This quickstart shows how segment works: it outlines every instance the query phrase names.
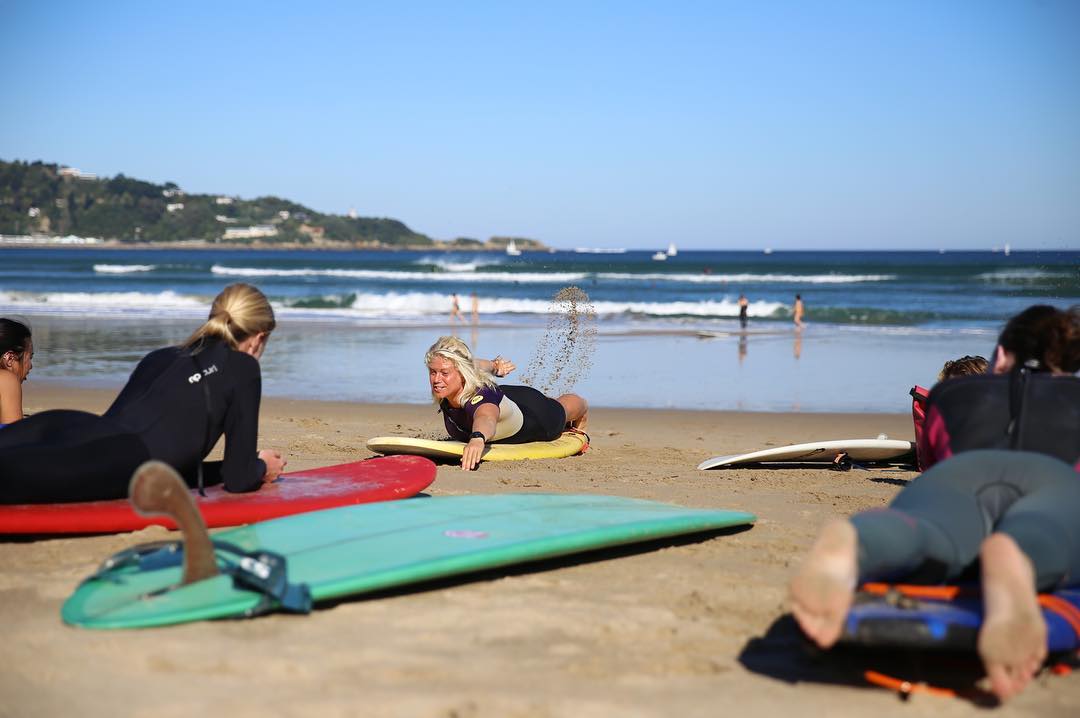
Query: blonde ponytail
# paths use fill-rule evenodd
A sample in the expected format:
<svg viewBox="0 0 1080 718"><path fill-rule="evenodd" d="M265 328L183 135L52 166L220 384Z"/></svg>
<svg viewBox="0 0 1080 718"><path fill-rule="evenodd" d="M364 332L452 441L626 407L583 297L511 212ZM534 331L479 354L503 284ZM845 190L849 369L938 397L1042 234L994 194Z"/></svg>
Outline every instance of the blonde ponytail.
<svg viewBox="0 0 1080 718"><path fill-rule="evenodd" d="M263 293L254 286L243 283L228 285L214 300L207 321L184 342L183 346L198 351L207 338L215 338L223 340L232 349L237 349L239 343L256 334L272 332L276 325L273 309Z"/></svg>

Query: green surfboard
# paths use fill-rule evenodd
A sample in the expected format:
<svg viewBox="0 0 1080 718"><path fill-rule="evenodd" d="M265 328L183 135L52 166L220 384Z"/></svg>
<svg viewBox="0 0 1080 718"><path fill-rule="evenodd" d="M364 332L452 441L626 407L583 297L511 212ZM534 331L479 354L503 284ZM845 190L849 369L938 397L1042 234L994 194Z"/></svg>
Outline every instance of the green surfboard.
<svg viewBox="0 0 1080 718"><path fill-rule="evenodd" d="M475 495L416 499L345 507L291 516L215 533L215 542L229 542L246 551L272 551L286 557L289 583L306 585L314 601L359 594L487 569L643 541L754 523L756 516L744 512L690 509L662 503L609 496L518 494L489 496ZM136 564L106 570L83 582L61 608L64 622L89 628L135 628L244 615L258 607L264 595L235 587L232 576L220 575L180 587L181 568L140 569ZM218 550L219 564L228 556Z"/></svg>

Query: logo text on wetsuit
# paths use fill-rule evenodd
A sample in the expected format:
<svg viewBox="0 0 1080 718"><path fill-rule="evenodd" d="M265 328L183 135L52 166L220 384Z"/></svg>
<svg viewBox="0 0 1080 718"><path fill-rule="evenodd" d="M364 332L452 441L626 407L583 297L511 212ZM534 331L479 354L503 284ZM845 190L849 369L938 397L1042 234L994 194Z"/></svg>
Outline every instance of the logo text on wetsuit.
<svg viewBox="0 0 1080 718"><path fill-rule="evenodd" d="M219 371L215 364L200 372L195 373L188 378L189 383L193 384L198 383L201 379Z"/></svg>

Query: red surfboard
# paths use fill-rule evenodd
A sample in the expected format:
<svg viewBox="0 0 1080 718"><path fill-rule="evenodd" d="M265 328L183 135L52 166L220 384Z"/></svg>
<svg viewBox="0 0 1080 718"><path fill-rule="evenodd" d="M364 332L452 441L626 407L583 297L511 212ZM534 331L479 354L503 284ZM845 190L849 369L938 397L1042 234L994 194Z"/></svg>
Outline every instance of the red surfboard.
<svg viewBox="0 0 1080 718"><path fill-rule="evenodd" d="M231 526L328 508L411 497L430 485L435 480L436 466L430 459L413 456L392 456L282 474L272 483L250 493L228 493L220 486L208 487L203 498L193 491L193 495L208 527ZM0 505L0 534L83 534L134 531L154 524L176 529L175 523L164 517L143 517L134 512L126 498L103 501L43 504Z"/></svg>

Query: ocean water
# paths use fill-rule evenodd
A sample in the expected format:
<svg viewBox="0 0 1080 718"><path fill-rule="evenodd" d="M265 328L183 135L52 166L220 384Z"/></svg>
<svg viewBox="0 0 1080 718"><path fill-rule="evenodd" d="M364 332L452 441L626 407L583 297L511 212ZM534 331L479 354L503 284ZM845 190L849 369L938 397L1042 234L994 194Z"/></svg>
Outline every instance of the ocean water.
<svg viewBox="0 0 1080 718"><path fill-rule="evenodd" d="M593 348L579 344L568 360L589 364L573 387L597 405L783 411L904 411L912 383L930 384L944 360L965 354L990 355L998 329L1009 316L1036 302L1066 307L1080 302L1080 252L774 252L684 251L664 261L653 261L651 252L567 251L510 256L486 252L348 252L306 251L45 249L0 247L0 315L25 315L34 326L37 355L32 379L99 386L119 386L145 351L184 339L206 314L212 297L229 282L244 281L259 286L276 306L280 327L263 362L265 392L271 395L383 402L426 402L423 350L441 333L457 332L482 355L501 353L524 367L551 333L564 331L551 298L562 288L573 284L588 293L595 315ZM792 329L791 308L796 292L805 300L807 327L800 333ZM737 299L741 291L750 301L750 327L739 332ZM465 322L450 322L451 293L457 293ZM480 309L477 326L469 320L472 292Z"/></svg>

